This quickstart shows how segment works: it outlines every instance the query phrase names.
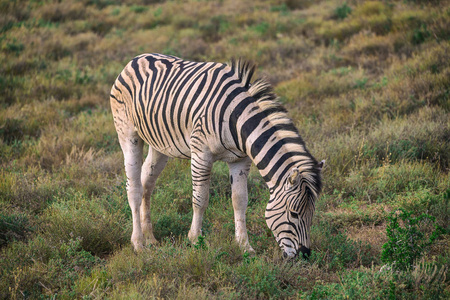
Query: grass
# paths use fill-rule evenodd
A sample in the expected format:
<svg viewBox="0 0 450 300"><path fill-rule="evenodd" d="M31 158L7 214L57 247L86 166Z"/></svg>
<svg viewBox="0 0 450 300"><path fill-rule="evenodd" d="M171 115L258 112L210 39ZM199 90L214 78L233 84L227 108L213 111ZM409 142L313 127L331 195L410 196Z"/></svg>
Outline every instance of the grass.
<svg viewBox="0 0 450 300"><path fill-rule="evenodd" d="M97 299L101 298L240 299L250 298L271 299L369 299L373 298L444 299L450 297L449 267L450 125L449 120L450 7L447 1L294 1L286 0L254 1L141 1L137 0L27 1L0 1L0 213L0 298L74 298ZM171 160L157 182L152 203L152 219L159 246L152 246L136 255L130 246L131 214L126 198L123 160L109 109L108 94L117 75L131 58L143 52L161 52L193 60L226 62L233 57L242 57L258 64L257 75L269 78L315 158L327 160L324 172L324 191L318 202L312 228L312 257L308 260L285 261L263 218L268 192L262 179L253 166L249 181L249 205L247 216L250 242L257 252L255 256L244 255L233 240L234 226L227 166L223 163L215 163L203 231L206 235L197 246L190 245L186 237L191 218L191 184L188 161ZM399 209L414 220L425 213L443 232L432 244L418 251L403 270L394 270L396 253L382 256L383 245L397 243L391 232L392 213ZM432 233L426 225L418 236L428 236Z"/></svg>

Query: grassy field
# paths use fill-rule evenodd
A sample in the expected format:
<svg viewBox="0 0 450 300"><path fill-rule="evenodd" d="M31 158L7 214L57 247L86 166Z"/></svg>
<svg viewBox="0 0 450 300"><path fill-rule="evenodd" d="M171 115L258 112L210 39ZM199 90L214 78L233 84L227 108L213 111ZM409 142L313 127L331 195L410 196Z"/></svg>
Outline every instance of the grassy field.
<svg viewBox="0 0 450 300"><path fill-rule="evenodd" d="M448 299L450 295L450 175L450 1L346 1L274 0L173 1L143 0L17 1L0 0L0 298L58 299L75 298L145 299L149 298L206 299L284 298L297 299ZM308 260L285 261L263 217L269 192L254 166L250 175L248 221L250 242L258 253L254 256L243 254L235 242L231 195L226 164L216 163L213 172L210 203L204 221L204 238L196 245L190 245L186 238L192 214L189 161L171 160L159 179L153 197L152 218L159 245L139 254L134 253L130 243L131 215L126 198L123 160L109 107L109 90L116 77L130 59L144 52L157 52L174 55L190 60L227 62L231 57L242 57L258 64L256 76L268 78L293 119L312 154L328 162L323 174L324 190L318 202L312 229L312 257Z"/></svg>

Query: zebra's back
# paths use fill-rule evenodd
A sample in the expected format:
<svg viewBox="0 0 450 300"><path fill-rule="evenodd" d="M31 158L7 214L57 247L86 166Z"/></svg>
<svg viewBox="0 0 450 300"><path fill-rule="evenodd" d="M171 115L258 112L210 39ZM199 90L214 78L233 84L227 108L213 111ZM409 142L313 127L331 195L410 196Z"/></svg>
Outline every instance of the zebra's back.
<svg viewBox="0 0 450 300"><path fill-rule="evenodd" d="M205 135L216 135L219 129L212 125L221 99L223 99L231 85L241 83L230 67L224 64L211 62L193 62L180 59L176 57L157 54L143 54L131 60L118 77L111 91L112 98L117 102L115 106L124 106L127 118L131 120L140 137L144 140L154 149L164 154L172 157L187 158L191 157L192 135L196 127L201 129ZM221 148L219 144L215 148Z"/></svg>

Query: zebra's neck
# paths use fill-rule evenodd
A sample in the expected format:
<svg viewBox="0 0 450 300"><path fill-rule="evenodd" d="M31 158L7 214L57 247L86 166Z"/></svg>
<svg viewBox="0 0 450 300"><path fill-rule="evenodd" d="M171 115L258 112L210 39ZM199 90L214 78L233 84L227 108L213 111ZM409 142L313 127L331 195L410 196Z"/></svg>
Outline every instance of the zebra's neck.
<svg viewBox="0 0 450 300"><path fill-rule="evenodd" d="M297 166L302 173L302 170L306 171L312 168L316 162L314 158L310 155L292 122L287 115L277 103L273 102L263 103L256 101L247 99L243 101L249 101L234 124L236 125L235 131L237 135L238 147L250 157L266 182L270 189L276 188L288 174L289 170Z"/></svg>
<svg viewBox="0 0 450 300"><path fill-rule="evenodd" d="M286 111L277 100L277 96L273 93L271 85L265 80L259 79L250 84L251 75L253 74L254 68L245 63L233 62L231 67L239 77L242 83L239 93L230 93L230 107L229 131L231 135L230 144L234 144L236 148L247 154L253 160L270 189L276 188L285 177L291 168L297 167L300 172L306 172L312 169L317 163L307 150L291 119L287 116Z"/></svg>
<svg viewBox="0 0 450 300"><path fill-rule="evenodd" d="M275 126L269 124L265 128L261 128L260 132L255 134L254 138L252 137L247 140L247 155L249 155L265 181L270 188L275 188L284 183L284 179L289 175L290 170L296 167L301 171L310 169L314 165L314 161L305 148L301 138L297 132L283 130Z"/></svg>

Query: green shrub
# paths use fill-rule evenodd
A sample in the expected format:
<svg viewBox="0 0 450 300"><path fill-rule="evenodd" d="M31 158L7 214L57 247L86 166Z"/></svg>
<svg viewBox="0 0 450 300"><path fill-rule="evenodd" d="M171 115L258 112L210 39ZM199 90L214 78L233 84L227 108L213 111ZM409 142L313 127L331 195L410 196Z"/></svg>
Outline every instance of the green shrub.
<svg viewBox="0 0 450 300"><path fill-rule="evenodd" d="M391 264L394 269L405 270L410 269L415 261L420 258L433 243L444 231L441 227L435 224L435 218L427 214L423 214L417 217L413 217L413 212L408 212L403 209L398 209L389 215L386 231L388 242L383 245L383 250L381 254L381 260L385 263Z"/></svg>
<svg viewBox="0 0 450 300"><path fill-rule="evenodd" d="M431 34L429 30L427 30L427 28L426 24L422 24L419 28L415 28L413 31L411 38L411 42L415 45L417 45L422 44L425 40L431 36Z"/></svg>
<svg viewBox="0 0 450 300"><path fill-rule="evenodd" d="M198 236L198 240L197 243L194 244L194 248L198 250L201 249L206 250L207 248L206 242L205 241L205 237L203 236Z"/></svg>
<svg viewBox="0 0 450 300"><path fill-rule="evenodd" d="M339 6L335 9L334 13L337 18L342 20L346 18L350 13L351 15L352 9L347 5L346 1L343 5Z"/></svg>
<svg viewBox="0 0 450 300"><path fill-rule="evenodd" d="M148 10L148 7L145 6L133 5L130 7L130 11L137 13L137 14L145 12Z"/></svg>

